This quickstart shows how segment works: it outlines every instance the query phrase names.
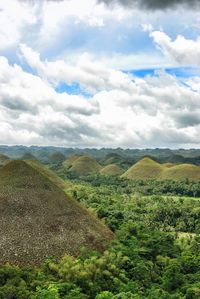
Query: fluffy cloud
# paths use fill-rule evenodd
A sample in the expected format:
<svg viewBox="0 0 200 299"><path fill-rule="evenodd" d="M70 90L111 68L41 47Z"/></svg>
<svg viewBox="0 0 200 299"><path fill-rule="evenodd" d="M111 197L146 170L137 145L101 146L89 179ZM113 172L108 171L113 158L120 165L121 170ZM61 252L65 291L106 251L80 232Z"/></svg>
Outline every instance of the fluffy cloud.
<svg viewBox="0 0 200 299"><path fill-rule="evenodd" d="M15 0L1 0L0 5L0 50L3 50L12 46L16 44L20 41L22 33L24 28L30 25L34 25L36 22L36 17L34 12L35 12L33 8L31 9L30 5L24 4L21 3Z"/></svg>
<svg viewBox="0 0 200 299"><path fill-rule="evenodd" d="M76 65L68 64L62 60L51 62L47 61L41 61L39 54L30 48L25 45L21 45L21 57L23 57L30 67L37 71L39 75L56 85L61 81L62 81L68 84L79 83L83 89L89 92L94 93L101 90L118 89L123 90L127 90L128 86L131 90L132 85L132 81L130 77L126 74L122 72L111 69L97 62L92 60L89 55L85 54L81 55L77 61Z"/></svg>
<svg viewBox="0 0 200 299"><path fill-rule="evenodd" d="M69 66L63 61L42 61L39 55L23 45L26 52L26 60L32 63L31 66L37 69L37 75L30 74L17 65L10 65L5 57L0 57L0 121L1 143L18 144L45 144L69 146L121 146L125 147L168 146L175 147L189 145L200 146L200 139L199 135L200 123L198 116L200 112L200 93L191 86L198 86L197 79L190 79L184 84L174 77L162 72L154 76L148 76L143 79L137 78L119 71L113 70L96 62L89 61L87 67L86 60L84 66L79 63L71 67L70 71L76 73L75 81L79 82L87 88L93 88L94 95L89 98L57 92L52 84L52 80L58 82L64 79L69 83L70 76L60 77L60 64L63 66L64 75ZM115 81L111 84L111 78L117 73ZM98 79L96 75L96 68L97 67ZM121 79L123 84L119 85ZM97 80L98 84L93 84Z"/></svg>
<svg viewBox="0 0 200 299"><path fill-rule="evenodd" d="M181 65L198 66L200 66L200 37L199 37L195 40L186 39L184 36L178 35L176 39L173 42L172 40L167 34L161 31L154 31L150 33L150 34L158 48L162 51L164 55L168 57L177 63Z"/></svg>
<svg viewBox="0 0 200 299"><path fill-rule="evenodd" d="M122 8L116 8L114 13L109 9L95 0L88 0L84 1L74 0L53 1L17 0L0 0L0 51L16 47L19 42L25 42L44 50L51 48L56 44L62 44L62 40L63 36L71 38L71 31L73 27L80 30L82 26L85 26L86 30L90 28L99 28L104 27L104 21L112 18L118 21L128 15Z"/></svg>

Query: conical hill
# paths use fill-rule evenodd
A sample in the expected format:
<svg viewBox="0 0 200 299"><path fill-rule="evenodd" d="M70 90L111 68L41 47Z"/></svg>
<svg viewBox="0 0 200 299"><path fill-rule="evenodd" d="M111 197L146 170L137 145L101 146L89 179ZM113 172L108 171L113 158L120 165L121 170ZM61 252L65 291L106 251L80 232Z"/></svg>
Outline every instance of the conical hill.
<svg viewBox="0 0 200 299"><path fill-rule="evenodd" d="M160 164L155 161L151 159L146 157L147 158L144 158L135 164L125 172L122 176L123 177L130 179L141 179L158 178L160 177L162 172L162 168L161 164Z"/></svg>
<svg viewBox="0 0 200 299"><path fill-rule="evenodd" d="M110 176L121 175L123 173L123 169L121 169L118 165L114 164L110 164L106 166L100 170L100 173L104 175L112 175Z"/></svg>
<svg viewBox="0 0 200 299"><path fill-rule="evenodd" d="M88 156L82 156L80 157L74 161L70 169L69 170L75 173L80 176L86 176L92 174L98 173L100 171L101 167L101 166L97 161L92 158Z"/></svg>
<svg viewBox="0 0 200 299"><path fill-rule="evenodd" d="M102 249L104 242L108 242L114 237L109 229L86 209L77 202L69 197L51 180L36 169L24 161L11 161L0 170L0 264L7 262L17 264L40 264L46 257L53 256L59 258L66 253L72 255L77 255L82 246L86 246L97 249Z"/></svg>
<svg viewBox="0 0 200 299"><path fill-rule="evenodd" d="M183 164L175 165L177 164L168 163L160 164L156 162L149 158L144 158L135 164L125 172L122 176L123 177L130 179L160 179L167 180L165 179L176 180L183 180L187 179L191 181L200 181L200 166L198 166L190 164Z"/></svg>

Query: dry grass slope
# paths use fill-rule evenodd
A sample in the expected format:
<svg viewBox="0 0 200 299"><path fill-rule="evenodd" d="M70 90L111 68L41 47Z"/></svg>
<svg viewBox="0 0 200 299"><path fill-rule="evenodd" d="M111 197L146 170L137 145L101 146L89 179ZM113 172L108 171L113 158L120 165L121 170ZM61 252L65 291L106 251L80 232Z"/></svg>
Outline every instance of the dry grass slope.
<svg viewBox="0 0 200 299"><path fill-rule="evenodd" d="M135 164L125 172L125 173L121 176L129 179L142 179L159 178L161 175L162 170L162 166L158 163L149 158L144 158Z"/></svg>
<svg viewBox="0 0 200 299"><path fill-rule="evenodd" d="M164 169L162 176L163 179L168 179L183 180L188 179L194 181L200 181L200 167L198 166L193 165L189 164L179 164L181 165L176 165L167 169Z"/></svg>
<svg viewBox="0 0 200 299"><path fill-rule="evenodd" d="M72 167L73 163L79 158L82 156L80 155L75 154L70 156L63 162L63 164L64 168L68 168L67 169L71 167Z"/></svg>
<svg viewBox="0 0 200 299"><path fill-rule="evenodd" d="M24 161L33 168L37 170L38 172L46 177L58 187L63 190L68 187L68 184L63 181L65 180L63 180L58 176L51 170L47 167L35 160L27 160L29 161Z"/></svg>
<svg viewBox="0 0 200 299"><path fill-rule="evenodd" d="M0 264L8 262L16 264L39 264L48 256L54 256L59 258L66 253L73 255L77 255L82 246L87 246L98 249L102 249L104 241L109 242L114 236L107 227L78 203L69 197L55 184L46 175L30 164L23 161L11 161L0 170Z"/></svg>
<svg viewBox="0 0 200 299"><path fill-rule="evenodd" d="M92 158L88 156L81 156L73 162L72 166L69 170L79 175L80 176L86 176L90 174L98 173L101 169L101 165L95 160Z"/></svg>
<svg viewBox="0 0 200 299"><path fill-rule="evenodd" d="M178 165L170 163L160 164L154 161L149 158L144 158L138 162L126 171L122 176L123 177L130 179L162 179L183 180L188 179L192 181L200 181L200 166L196 166L191 164L182 164Z"/></svg>
<svg viewBox="0 0 200 299"><path fill-rule="evenodd" d="M100 170L100 173L104 175L121 175L123 173L123 169L121 169L118 165L114 164L110 164L106 166Z"/></svg>

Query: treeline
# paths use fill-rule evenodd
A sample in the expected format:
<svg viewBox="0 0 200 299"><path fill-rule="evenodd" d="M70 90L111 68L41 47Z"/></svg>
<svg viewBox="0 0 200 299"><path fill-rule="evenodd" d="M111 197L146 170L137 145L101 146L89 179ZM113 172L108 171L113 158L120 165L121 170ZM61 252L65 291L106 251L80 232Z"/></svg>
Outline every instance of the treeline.
<svg viewBox="0 0 200 299"><path fill-rule="evenodd" d="M108 186L112 186L116 188L123 188L123 192L128 194L129 193L138 193L142 195L168 195L181 196L196 197L200 197L200 182L191 181L187 179L182 181L168 180L149 179L141 180L130 180L123 178L118 177L120 176L107 176L99 174L92 175L80 178L77 174L71 172L66 170L62 170L54 168L53 170L56 171L58 175L64 179L68 179L73 180L76 182L87 182L94 186L101 186L103 185Z"/></svg>

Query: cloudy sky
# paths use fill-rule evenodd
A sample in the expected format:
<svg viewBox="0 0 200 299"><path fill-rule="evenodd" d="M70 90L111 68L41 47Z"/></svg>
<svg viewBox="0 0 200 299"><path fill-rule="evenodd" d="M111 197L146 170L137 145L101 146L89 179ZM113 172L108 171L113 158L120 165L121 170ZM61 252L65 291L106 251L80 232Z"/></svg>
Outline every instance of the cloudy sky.
<svg viewBox="0 0 200 299"><path fill-rule="evenodd" d="M0 0L0 144L51 145L71 147L119 147L144 148L148 147L193 148L200 148L200 0L194 0L58 0Z"/></svg>

